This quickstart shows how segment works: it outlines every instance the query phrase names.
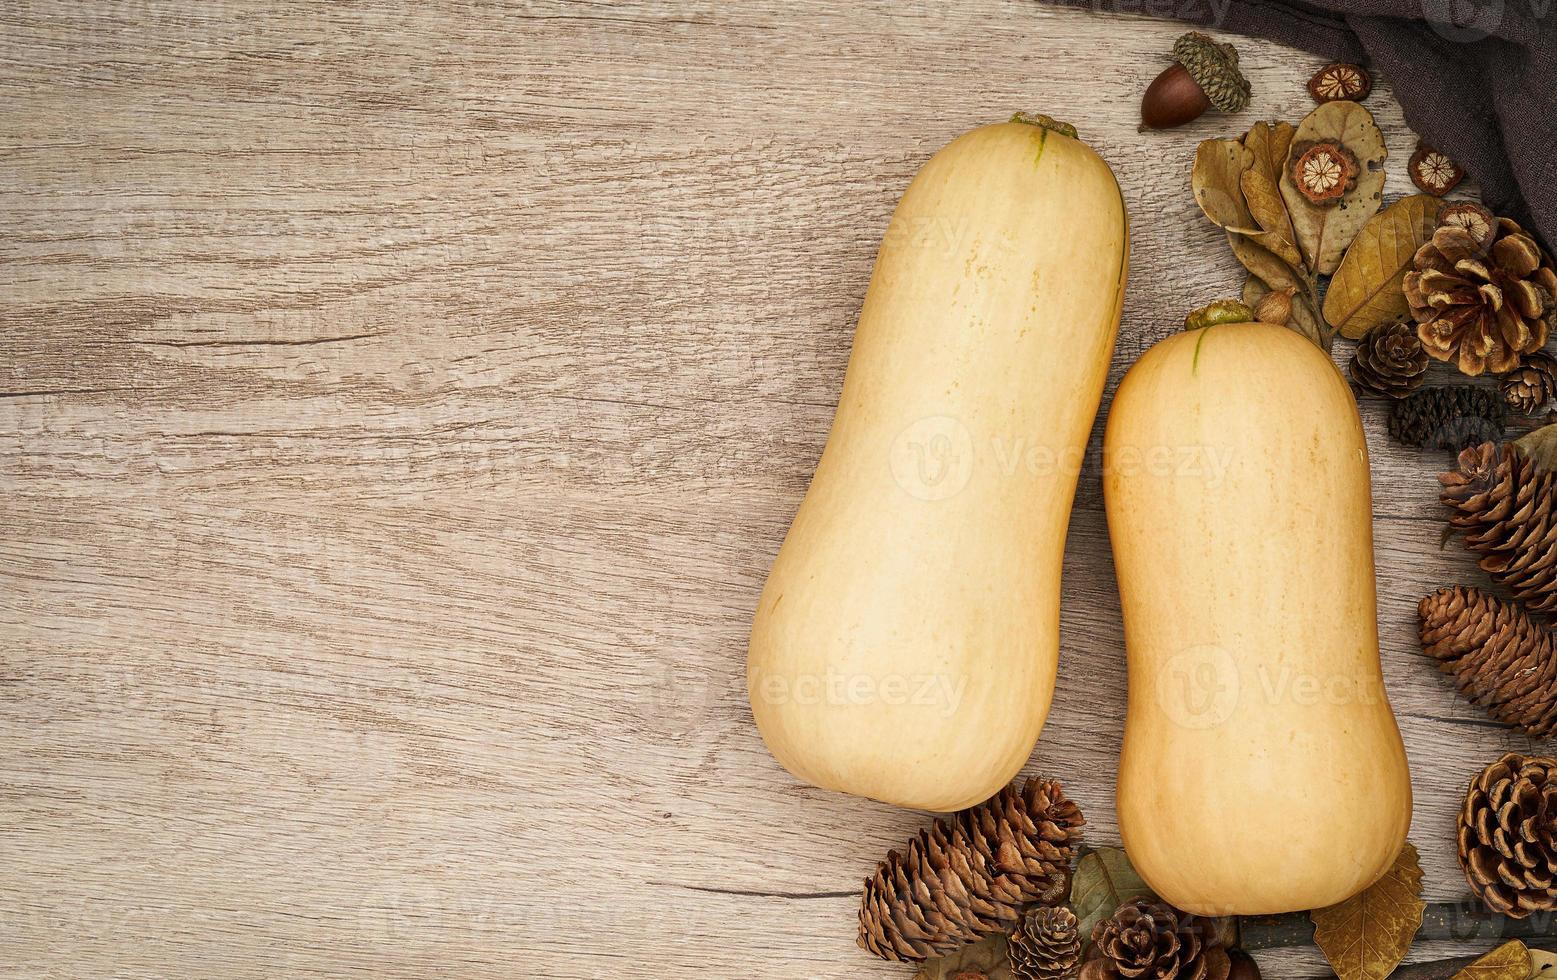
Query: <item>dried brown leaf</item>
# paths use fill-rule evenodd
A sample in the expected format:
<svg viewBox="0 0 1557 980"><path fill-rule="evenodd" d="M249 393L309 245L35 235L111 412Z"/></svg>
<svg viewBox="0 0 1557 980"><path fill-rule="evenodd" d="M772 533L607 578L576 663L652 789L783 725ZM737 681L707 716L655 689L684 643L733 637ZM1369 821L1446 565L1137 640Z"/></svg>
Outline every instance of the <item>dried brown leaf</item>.
<svg viewBox="0 0 1557 980"><path fill-rule="evenodd" d="M1510 940L1477 959L1453 975L1449 980L1531 980L1534 966L1530 950L1519 940Z"/></svg>
<svg viewBox="0 0 1557 980"><path fill-rule="evenodd" d="M1295 241L1295 236L1289 215L1277 184L1253 167L1241 173L1240 185L1246 207L1263 233L1249 236L1291 265L1302 266L1303 260Z"/></svg>
<svg viewBox="0 0 1557 980"><path fill-rule="evenodd" d="M915 980L952 980L963 972L981 973L991 980L1013 980L1013 975L1010 971L1006 936L997 934L979 942L961 948L951 954L925 962L915 975Z"/></svg>
<svg viewBox="0 0 1557 980"><path fill-rule="evenodd" d="M1341 100L1320 105L1298 125L1278 182L1308 271L1312 274L1334 274L1352 239L1380 206L1385 175L1383 167L1387 154L1382 135L1367 109L1355 102ZM1358 161L1360 172L1355 187L1336 203L1325 208L1309 202L1293 183L1290 172L1292 149L1312 141L1335 140L1351 151Z"/></svg>
<svg viewBox="0 0 1557 980"><path fill-rule="evenodd" d="M1344 338L1359 339L1373 327L1399 319L1409 314L1409 307L1402 290L1402 282L1418 249L1432 234L1442 202L1433 196L1417 194L1401 199L1371 218L1357 234L1330 283L1324 305L1324 317Z"/></svg>
<svg viewBox="0 0 1557 980"><path fill-rule="evenodd" d="M1423 877L1416 849L1408 841L1389 871L1379 880L1359 894L1336 905L1310 912L1315 925L1315 941L1336 973L1339 980L1384 980L1404 958L1421 923L1425 904L1420 898Z"/></svg>
<svg viewBox="0 0 1557 980"><path fill-rule="evenodd" d="M1256 123L1242 139L1243 144L1253 155L1253 169L1275 185L1279 184L1281 174L1286 162L1295 131L1292 125L1284 122L1272 123L1262 121Z"/></svg>
<svg viewBox="0 0 1557 980"><path fill-rule="evenodd" d="M1198 147L1191 175L1191 184L1195 199L1210 221L1227 230L1258 234L1261 230L1245 204L1239 178L1253 163L1253 155L1237 140L1205 140Z"/></svg>

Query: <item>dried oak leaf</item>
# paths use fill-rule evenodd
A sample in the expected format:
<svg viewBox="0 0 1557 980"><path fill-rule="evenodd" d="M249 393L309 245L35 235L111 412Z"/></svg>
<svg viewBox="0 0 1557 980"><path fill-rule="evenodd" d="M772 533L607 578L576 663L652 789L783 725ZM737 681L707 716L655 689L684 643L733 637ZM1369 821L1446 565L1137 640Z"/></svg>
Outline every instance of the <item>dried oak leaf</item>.
<svg viewBox="0 0 1557 980"><path fill-rule="evenodd" d="M1325 319L1345 338L1357 340L1376 326L1409 316L1410 309L1402 289L1402 282L1418 248L1431 237L1437 222L1441 202L1427 195L1411 195L1396 202L1372 217L1357 234L1330 282L1323 309Z"/></svg>
<svg viewBox="0 0 1557 980"><path fill-rule="evenodd" d="M1205 140L1197 148L1191 175L1191 185L1196 201L1209 220L1223 229L1243 233L1258 233L1260 229L1245 203L1240 184L1241 174L1253 165L1253 155L1238 140Z"/></svg>
<svg viewBox="0 0 1557 980"><path fill-rule="evenodd" d="M1531 952L1520 940L1510 940L1475 960L1453 975L1449 980L1531 980L1534 968Z"/></svg>
<svg viewBox="0 0 1557 980"><path fill-rule="evenodd" d="M1010 970L1006 935L997 934L979 942L962 947L947 956L932 959L925 962L915 975L915 980L956 980L964 974L989 980L1015 980Z"/></svg>
<svg viewBox="0 0 1557 980"><path fill-rule="evenodd" d="M1355 102L1341 100L1320 105L1303 120L1296 129L1280 176L1280 187L1308 273L1333 275L1354 236L1380 206L1385 175L1383 167L1387 154L1382 135L1367 109ZM1298 148L1329 140L1344 146L1356 158L1358 169L1355 186L1335 203L1324 207L1310 202L1294 184L1291 171L1292 155Z"/></svg>
<svg viewBox="0 0 1557 980"><path fill-rule="evenodd" d="M1388 872L1376 882L1358 894L1336 905L1312 911L1310 915L1315 924L1315 941L1340 980L1384 980L1404 958L1421 923L1425 904L1420 897L1423 875L1415 847L1407 842Z"/></svg>
<svg viewBox="0 0 1557 980"><path fill-rule="evenodd" d="M1093 926L1110 916L1125 902L1144 897L1153 899L1157 897L1136 871L1124 851L1119 848L1106 847L1088 851L1079 860L1072 883L1071 906L1079 921L1078 934L1082 937L1084 949L1090 944Z"/></svg>

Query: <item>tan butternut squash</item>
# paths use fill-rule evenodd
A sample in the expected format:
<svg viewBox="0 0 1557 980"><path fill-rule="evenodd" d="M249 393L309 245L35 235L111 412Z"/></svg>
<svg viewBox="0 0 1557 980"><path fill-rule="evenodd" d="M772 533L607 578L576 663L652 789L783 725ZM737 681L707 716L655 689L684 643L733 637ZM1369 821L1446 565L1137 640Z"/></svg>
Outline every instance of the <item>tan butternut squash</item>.
<svg viewBox="0 0 1557 980"><path fill-rule="evenodd" d="M1355 401L1330 359L1297 332L1265 323L1233 323L1180 333L1155 345L1129 370L1110 408L1105 441L1105 500L1123 612L1129 676L1127 718L1117 791L1119 825L1126 850L1145 880L1167 901L1190 912L1221 915L1275 913L1334 905L1366 887L1387 870L1406 838L1412 806L1406 756L1383 686L1377 637L1368 455Z"/></svg>
<svg viewBox="0 0 1557 980"><path fill-rule="evenodd" d="M965 134L934 155L910 184L890 223L863 306L836 416L814 478L777 556L756 610L749 646L749 694L757 724L772 753L794 774L811 783L906 806L949 811L982 801L1008 782L1030 756L1052 698L1057 660L1061 557L1082 451L1095 416L1114 342L1126 277L1128 234L1123 202L1110 169L1089 147L1045 121L995 124Z"/></svg>

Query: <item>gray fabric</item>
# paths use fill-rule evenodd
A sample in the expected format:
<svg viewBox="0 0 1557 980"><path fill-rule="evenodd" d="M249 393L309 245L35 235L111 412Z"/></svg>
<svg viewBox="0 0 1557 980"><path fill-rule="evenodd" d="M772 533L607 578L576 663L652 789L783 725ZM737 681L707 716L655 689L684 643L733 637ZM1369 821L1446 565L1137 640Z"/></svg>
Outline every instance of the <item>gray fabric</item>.
<svg viewBox="0 0 1557 980"><path fill-rule="evenodd" d="M1362 63L1388 78L1412 129L1463 166L1479 182L1484 202L1497 213L1508 215L1539 232L1549 249L1557 242L1557 17L1557 0L1319 0L1309 3L1255 0L1131 4L1130 0L1048 0L1057 3L1105 11L1165 13L1200 27L1271 39L1338 61ZM1255 91L1252 112L1258 112L1260 92Z"/></svg>

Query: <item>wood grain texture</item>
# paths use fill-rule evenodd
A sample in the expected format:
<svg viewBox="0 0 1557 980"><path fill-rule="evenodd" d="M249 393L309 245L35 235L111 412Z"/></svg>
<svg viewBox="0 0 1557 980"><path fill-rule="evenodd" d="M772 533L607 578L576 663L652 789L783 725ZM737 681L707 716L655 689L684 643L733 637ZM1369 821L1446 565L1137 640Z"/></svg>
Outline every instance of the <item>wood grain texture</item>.
<svg viewBox="0 0 1557 980"><path fill-rule="evenodd" d="M853 948L855 893L876 860L927 818L795 784L765 753L744 702L744 639L763 578L820 452L876 247L896 198L930 152L964 129L1029 108L1072 120L1118 172L1134 221L1131 288L1111 381L1193 307L1242 284L1220 233L1201 218L1186 187L1194 145L1266 115L1298 119L1315 59L1260 41L1239 42L1257 94L1252 112L1157 135L1135 133L1136 101L1180 29L1172 23L1016 2L462 3L20 3L0 10L0 578L0 977L904 977ZM1385 669L1414 765L1414 832L1433 899L1464 894L1450 838L1460 788L1482 762L1528 741L1488 723L1414 653L1414 602L1438 584L1479 581L1468 557L1441 544L1433 475L1448 458L1389 446L1369 405ZM1062 778L1086 809L1094 842L1116 840L1111 792L1124 702L1120 622L1094 468L1085 474L1067 548L1060 689L1031 769ZM1385 81L1371 100L1391 147L1388 193L1402 194L1412 141ZM1319 972L1310 950L1261 957L1275 978Z"/></svg>

